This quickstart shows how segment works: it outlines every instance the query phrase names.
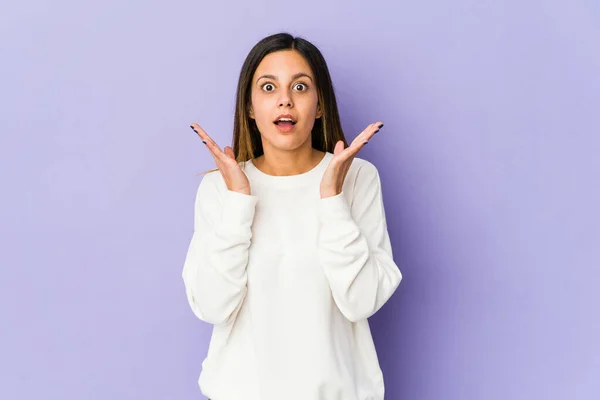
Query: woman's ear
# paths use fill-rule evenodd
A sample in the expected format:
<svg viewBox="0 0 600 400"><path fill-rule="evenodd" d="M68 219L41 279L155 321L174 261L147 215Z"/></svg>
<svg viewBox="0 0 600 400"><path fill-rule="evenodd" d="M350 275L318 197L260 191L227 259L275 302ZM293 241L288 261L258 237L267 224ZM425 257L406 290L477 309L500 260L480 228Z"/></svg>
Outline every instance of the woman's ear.
<svg viewBox="0 0 600 400"><path fill-rule="evenodd" d="M316 117L317 119L322 117L322 112L321 108L320 103L317 104L317 108Z"/></svg>
<svg viewBox="0 0 600 400"><path fill-rule="evenodd" d="M251 119L255 119L254 113L253 109L251 105L248 105L248 112L249 116Z"/></svg>

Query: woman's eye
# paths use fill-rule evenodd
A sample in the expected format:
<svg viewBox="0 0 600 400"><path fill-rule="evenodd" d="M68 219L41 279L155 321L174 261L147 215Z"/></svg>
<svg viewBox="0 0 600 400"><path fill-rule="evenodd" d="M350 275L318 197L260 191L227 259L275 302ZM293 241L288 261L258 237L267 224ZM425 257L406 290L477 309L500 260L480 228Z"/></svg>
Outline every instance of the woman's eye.
<svg viewBox="0 0 600 400"><path fill-rule="evenodd" d="M299 91L306 91L307 89L307 85L303 83L298 83L294 85L294 88ZM262 88L268 92L274 90L274 85L270 83L266 83L264 84L263 84Z"/></svg>

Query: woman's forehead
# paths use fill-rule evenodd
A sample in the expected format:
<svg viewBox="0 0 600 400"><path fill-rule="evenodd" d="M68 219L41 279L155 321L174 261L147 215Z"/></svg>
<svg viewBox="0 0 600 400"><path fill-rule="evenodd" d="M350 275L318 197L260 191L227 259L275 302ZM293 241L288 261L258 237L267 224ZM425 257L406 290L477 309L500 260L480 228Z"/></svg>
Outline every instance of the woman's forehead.
<svg viewBox="0 0 600 400"><path fill-rule="evenodd" d="M283 50L275 52L269 54L262 59L254 74L255 80L257 80L266 75L268 78L276 80L282 80L287 78L294 79L301 75L305 75L312 78L312 73L309 64L300 53L294 50Z"/></svg>

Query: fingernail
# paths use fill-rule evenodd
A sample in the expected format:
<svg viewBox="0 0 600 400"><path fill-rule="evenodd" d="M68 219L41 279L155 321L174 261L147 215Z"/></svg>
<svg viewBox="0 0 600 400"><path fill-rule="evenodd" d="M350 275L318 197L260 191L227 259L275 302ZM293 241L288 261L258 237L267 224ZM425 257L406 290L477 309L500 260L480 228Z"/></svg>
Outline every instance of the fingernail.
<svg viewBox="0 0 600 400"><path fill-rule="evenodd" d="M379 128L381 128L385 125L383 123L379 125Z"/></svg>
<svg viewBox="0 0 600 400"><path fill-rule="evenodd" d="M367 142L364 142L364 144L368 144L368 140Z"/></svg>
<svg viewBox="0 0 600 400"><path fill-rule="evenodd" d="M203 140L201 141L205 144L207 143Z"/></svg>
<svg viewBox="0 0 600 400"><path fill-rule="evenodd" d="M379 133L379 129L375 131L374 133L375 135L378 131Z"/></svg>
<svg viewBox="0 0 600 400"><path fill-rule="evenodd" d="M190 127L194 132L198 133L196 129L192 126L190 124Z"/></svg>

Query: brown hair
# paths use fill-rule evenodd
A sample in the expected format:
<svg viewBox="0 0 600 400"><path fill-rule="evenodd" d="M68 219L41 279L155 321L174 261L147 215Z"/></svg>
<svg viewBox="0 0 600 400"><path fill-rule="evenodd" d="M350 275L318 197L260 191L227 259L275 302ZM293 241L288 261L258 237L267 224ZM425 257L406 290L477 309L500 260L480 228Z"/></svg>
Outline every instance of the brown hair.
<svg viewBox="0 0 600 400"><path fill-rule="evenodd" d="M264 153L260 133L254 120L249 117L249 107L251 103L251 91L252 79L259 64L266 55L281 50L296 50L306 59L314 75L318 96L318 102L321 106L322 116L315 121L312 131L312 148L322 151L327 151L332 153L336 143L341 140L348 146L347 142L342 129L334 89L326 62L320 50L310 42L300 37L295 37L288 33L279 33L264 38L251 49L244 62L240 72L237 89L232 148L238 163L260 156ZM209 172L218 171L218 168L199 173L204 175Z"/></svg>

